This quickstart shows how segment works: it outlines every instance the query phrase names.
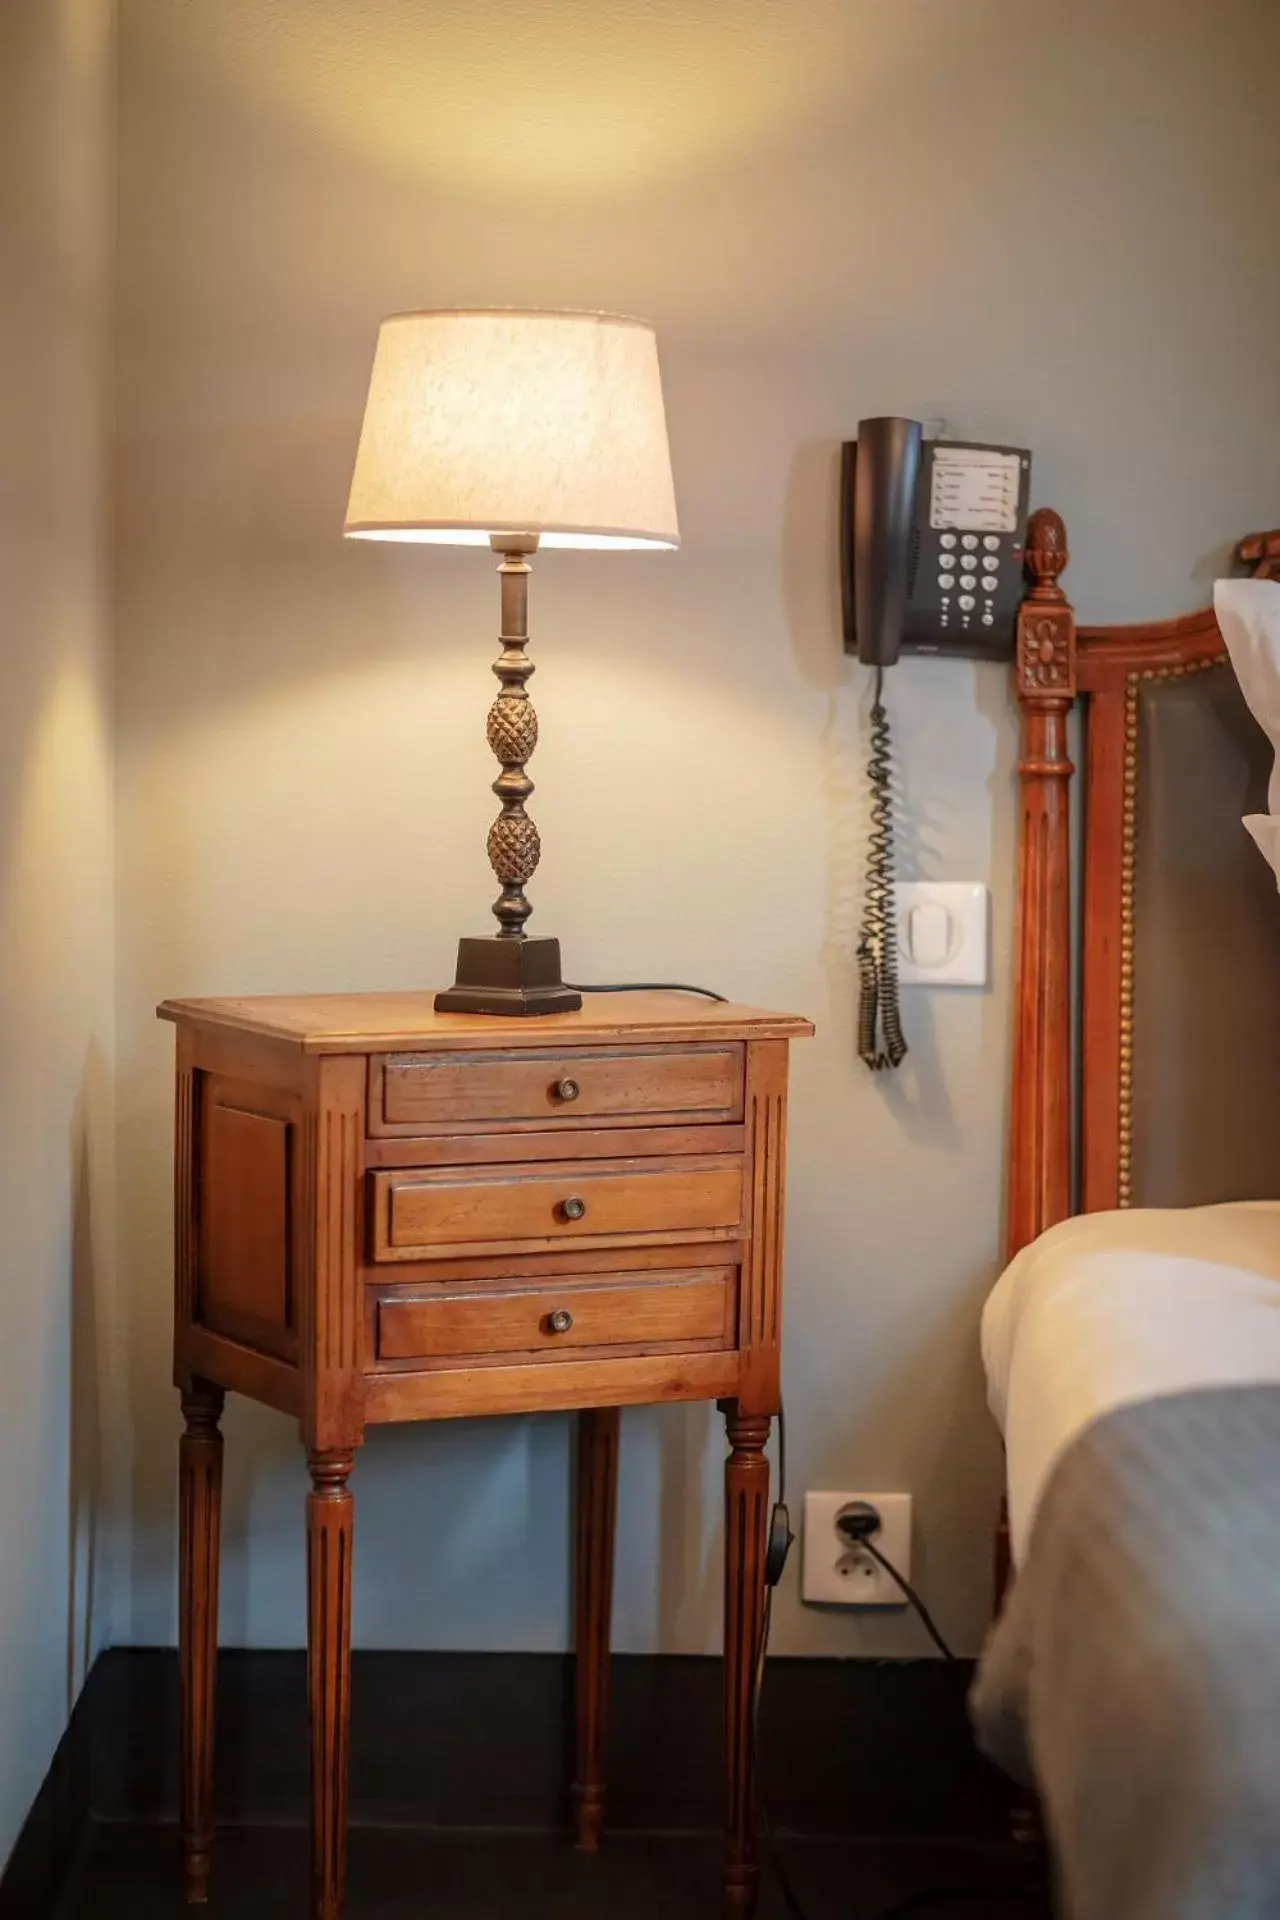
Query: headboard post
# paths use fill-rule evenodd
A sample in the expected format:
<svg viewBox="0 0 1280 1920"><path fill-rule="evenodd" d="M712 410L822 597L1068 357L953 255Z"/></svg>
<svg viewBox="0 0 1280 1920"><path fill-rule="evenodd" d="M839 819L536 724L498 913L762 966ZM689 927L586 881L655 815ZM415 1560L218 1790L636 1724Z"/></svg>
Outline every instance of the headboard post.
<svg viewBox="0 0 1280 1920"><path fill-rule="evenodd" d="M1077 694L1076 635L1074 613L1058 581L1069 560L1064 522L1052 509L1040 509L1030 517L1025 561L1033 583L1017 614L1016 689L1021 716L1019 873L1015 943L1013 1073L1007 1191L1006 1249L1008 1258L1071 1211L1071 1075L1070 780L1074 770L1066 749L1067 717Z"/></svg>

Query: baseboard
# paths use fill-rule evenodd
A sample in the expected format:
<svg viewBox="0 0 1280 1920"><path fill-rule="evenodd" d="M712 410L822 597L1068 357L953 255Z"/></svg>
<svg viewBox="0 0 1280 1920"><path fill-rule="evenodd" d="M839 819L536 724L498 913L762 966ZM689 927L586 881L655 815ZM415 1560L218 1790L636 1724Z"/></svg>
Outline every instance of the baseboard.
<svg viewBox="0 0 1280 1920"><path fill-rule="evenodd" d="M1007 1790L971 1745L963 1702L971 1670L966 1663L780 1659L770 1663L761 1719L763 1783L772 1818L781 1831L811 1836L1000 1837L1006 1832ZM564 1822L571 1727L571 1661L558 1655L356 1652L353 1665L351 1816L353 1824L553 1830ZM178 1667L172 1650L115 1649L100 1657L0 1888L0 1920L43 1920L52 1910L59 1879L89 1820L162 1822L176 1819ZM607 1823L620 1832L711 1832L721 1818L721 1665L711 1657L615 1656ZM216 1814L225 1822L292 1825L308 1818L305 1656L292 1652L226 1651L219 1660Z"/></svg>

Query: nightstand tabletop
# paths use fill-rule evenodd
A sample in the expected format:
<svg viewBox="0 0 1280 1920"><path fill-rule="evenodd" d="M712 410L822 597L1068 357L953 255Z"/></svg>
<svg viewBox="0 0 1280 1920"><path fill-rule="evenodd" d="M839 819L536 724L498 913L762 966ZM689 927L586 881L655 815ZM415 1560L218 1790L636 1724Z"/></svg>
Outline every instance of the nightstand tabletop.
<svg viewBox="0 0 1280 1920"><path fill-rule="evenodd" d="M633 991L586 994L580 1012L512 1019L482 1014L436 1013L433 990L401 992L309 994L165 1000L157 1010L160 1018L204 1027L228 1028L290 1043L309 1053L347 1053L381 1049L475 1048L479 1043L500 1047L590 1044L612 1036L672 1042L700 1039L787 1039L811 1036L814 1027L807 1019L682 993Z"/></svg>

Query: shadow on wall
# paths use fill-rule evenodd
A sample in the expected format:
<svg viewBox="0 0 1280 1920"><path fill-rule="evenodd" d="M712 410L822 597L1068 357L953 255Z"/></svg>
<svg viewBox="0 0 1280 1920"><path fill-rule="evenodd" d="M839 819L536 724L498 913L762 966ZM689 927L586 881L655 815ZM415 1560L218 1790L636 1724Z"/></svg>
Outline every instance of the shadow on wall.
<svg viewBox="0 0 1280 1920"><path fill-rule="evenodd" d="M662 1549L658 1575L657 1643L662 1649L689 1645L702 1621L715 1616L723 1567L723 1544L720 1526L705 1527L703 1504L696 1496L713 1437L725 1433L715 1409L705 1402L663 1408L657 1435L659 1455L659 1510L658 1535Z"/></svg>
<svg viewBox="0 0 1280 1920"><path fill-rule="evenodd" d="M1001 881L992 891L989 943L994 985L1001 986L993 971L1003 963L1012 971L1014 960L1014 923L1021 815L1015 774L1021 750L1019 728L1009 720L1013 702L1011 668L988 665L980 668L976 677L979 709L992 721L996 742L996 763L987 783L991 799L991 834L990 873ZM1005 992L986 997L982 1011L982 1047L990 1057L1005 1060L1009 1041L1009 1006L1012 1000L1013 978L1004 983ZM1009 1106L1007 1098L1002 1103L1001 1167L1007 1165ZM1001 1246L1004 1242L1004 1194L1002 1182Z"/></svg>
<svg viewBox="0 0 1280 1920"><path fill-rule="evenodd" d="M97 1042L88 1047L70 1126L71 1251L69 1349L68 1539L66 1615L66 1696L69 1715L97 1651L103 1596L101 1544L104 1512L104 1399L102 1372L108 1352L101 1325L102 1288L106 1281L98 1256L108 1224L99 1218L95 1196L100 1155L111 1108L111 1085L108 1064Z"/></svg>

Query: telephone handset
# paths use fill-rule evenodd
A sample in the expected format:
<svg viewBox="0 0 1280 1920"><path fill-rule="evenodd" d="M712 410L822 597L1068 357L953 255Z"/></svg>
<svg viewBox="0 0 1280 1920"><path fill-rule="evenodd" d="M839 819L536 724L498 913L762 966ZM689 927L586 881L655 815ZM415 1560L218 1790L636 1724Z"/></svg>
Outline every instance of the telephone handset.
<svg viewBox="0 0 1280 1920"><path fill-rule="evenodd" d="M858 1044L862 1060L874 1071L897 1067L907 1052L898 1005L889 719L882 699L884 667L896 664L901 650L993 659L1011 658L1021 586L1031 458L1026 449L925 440L921 423L895 416L860 421L857 440L842 448L841 515L842 599L845 649L875 669L869 767L871 810L864 913L857 952L860 981Z"/></svg>

